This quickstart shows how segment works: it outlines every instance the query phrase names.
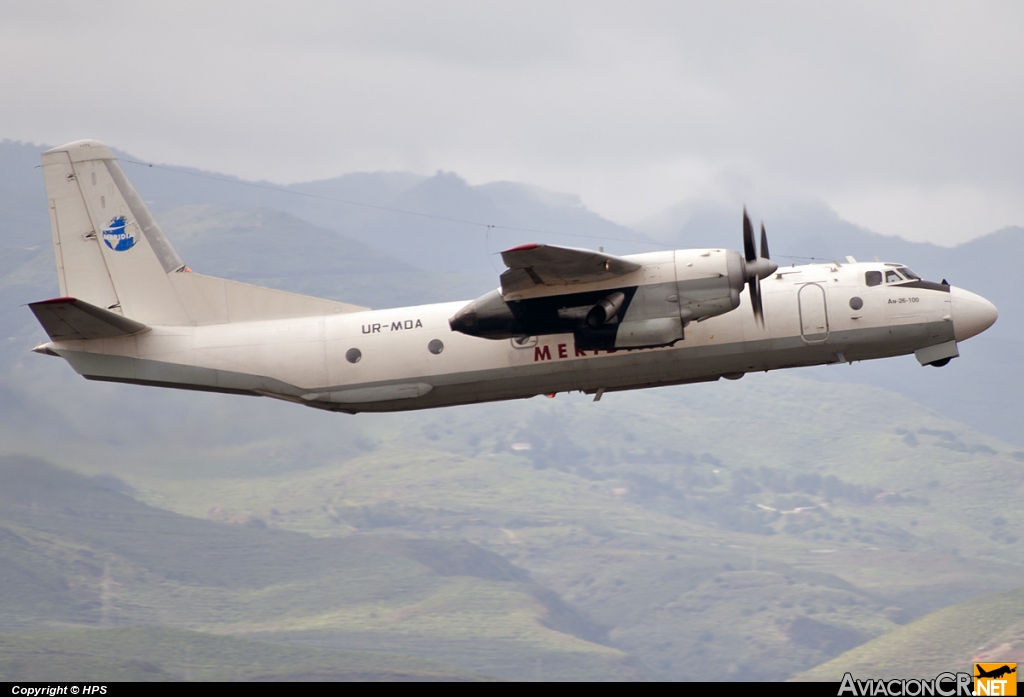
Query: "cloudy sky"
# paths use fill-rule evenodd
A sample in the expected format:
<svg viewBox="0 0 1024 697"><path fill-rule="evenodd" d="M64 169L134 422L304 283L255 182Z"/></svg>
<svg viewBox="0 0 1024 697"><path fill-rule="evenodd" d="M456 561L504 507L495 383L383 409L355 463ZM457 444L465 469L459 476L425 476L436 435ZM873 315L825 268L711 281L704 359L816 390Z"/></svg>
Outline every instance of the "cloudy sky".
<svg viewBox="0 0 1024 697"><path fill-rule="evenodd" d="M284 183L364 170L455 171L474 184L508 178L580 195L586 206L620 223L637 223L680 201L753 199L775 208L810 200L824 201L843 217L880 232L950 245L1010 224L1024 225L1024 2L706 2L448 2L255 2L64 2L0 0L0 138L55 144L85 137L97 138L151 161L187 165Z"/></svg>

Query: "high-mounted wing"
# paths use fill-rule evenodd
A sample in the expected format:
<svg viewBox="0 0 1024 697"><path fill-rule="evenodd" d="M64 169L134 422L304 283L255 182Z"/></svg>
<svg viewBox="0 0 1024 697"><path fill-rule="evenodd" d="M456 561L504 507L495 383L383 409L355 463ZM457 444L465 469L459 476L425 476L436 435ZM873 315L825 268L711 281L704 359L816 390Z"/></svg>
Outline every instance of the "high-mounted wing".
<svg viewBox="0 0 1024 697"><path fill-rule="evenodd" d="M640 264L618 257L595 251L541 244L527 244L504 251L501 256L508 269L500 275L502 295L531 288L538 285L554 286L590 283L624 275L640 268Z"/></svg>

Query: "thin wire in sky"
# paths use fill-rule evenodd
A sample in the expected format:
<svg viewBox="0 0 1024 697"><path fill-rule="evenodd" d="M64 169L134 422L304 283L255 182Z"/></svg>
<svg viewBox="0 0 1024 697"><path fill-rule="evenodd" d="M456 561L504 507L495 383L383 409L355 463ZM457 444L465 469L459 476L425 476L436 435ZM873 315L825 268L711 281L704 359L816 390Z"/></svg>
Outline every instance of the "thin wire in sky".
<svg viewBox="0 0 1024 697"><path fill-rule="evenodd" d="M314 199L373 209L388 212L481 227L488 233L492 229L498 229L546 235L552 235L641 244L662 248L669 248L662 243L652 242L639 239L634 239L537 229L491 223L439 215L321 195L309 193L272 185L246 181L200 172L191 171L168 166L126 159L120 161L140 166L157 169L244 186Z"/></svg>

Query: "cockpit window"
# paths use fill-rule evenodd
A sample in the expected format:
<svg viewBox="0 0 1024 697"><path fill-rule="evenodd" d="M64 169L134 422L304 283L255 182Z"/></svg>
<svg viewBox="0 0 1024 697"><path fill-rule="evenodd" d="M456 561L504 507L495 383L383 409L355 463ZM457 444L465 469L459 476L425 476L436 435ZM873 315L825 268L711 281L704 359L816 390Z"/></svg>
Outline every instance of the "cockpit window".
<svg viewBox="0 0 1024 697"><path fill-rule="evenodd" d="M876 286L882 284L882 273L879 271L867 271L865 275L866 286Z"/></svg>
<svg viewBox="0 0 1024 697"><path fill-rule="evenodd" d="M912 271L905 267L899 267L897 270L904 276L911 280L921 280L920 276L919 276Z"/></svg>
<svg viewBox="0 0 1024 697"><path fill-rule="evenodd" d="M891 269L886 271L886 275L885 277L886 283L898 283L906 280L901 276L894 270Z"/></svg>

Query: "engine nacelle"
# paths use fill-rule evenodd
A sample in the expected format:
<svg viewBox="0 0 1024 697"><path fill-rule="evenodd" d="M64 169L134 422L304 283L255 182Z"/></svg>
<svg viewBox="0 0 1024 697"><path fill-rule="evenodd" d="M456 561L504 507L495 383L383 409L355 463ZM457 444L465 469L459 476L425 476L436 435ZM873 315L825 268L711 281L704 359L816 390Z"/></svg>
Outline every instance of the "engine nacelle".
<svg viewBox="0 0 1024 697"><path fill-rule="evenodd" d="M452 330L492 340L573 332L579 349L634 348L669 345L683 339L685 323L722 314L739 306L740 294L747 280L746 263L740 254L731 250L711 249L652 253L626 257L639 269L607 281L571 286L540 286L523 291L510 292L503 296L500 290L491 291L468 304L449 320Z"/></svg>
<svg viewBox="0 0 1024 697"><path fill-rule="evenodd" d="M743 256L731 250L679 250L675 252L676 266L676 282L679 294L680 313L686 320L701 320L731 311L739 306L741 293L746 282Z"/></svg>
<svg viewBox="0 0 1024 697"><path fill-rule="evenodd" d="M526 323L518 321L510 306L501 295L500 289L496 289L470 302L456 313L449 321L450 329L472 336L491 339L505 339L517 336L527 336L531 334L526 329Z"/></svg>

